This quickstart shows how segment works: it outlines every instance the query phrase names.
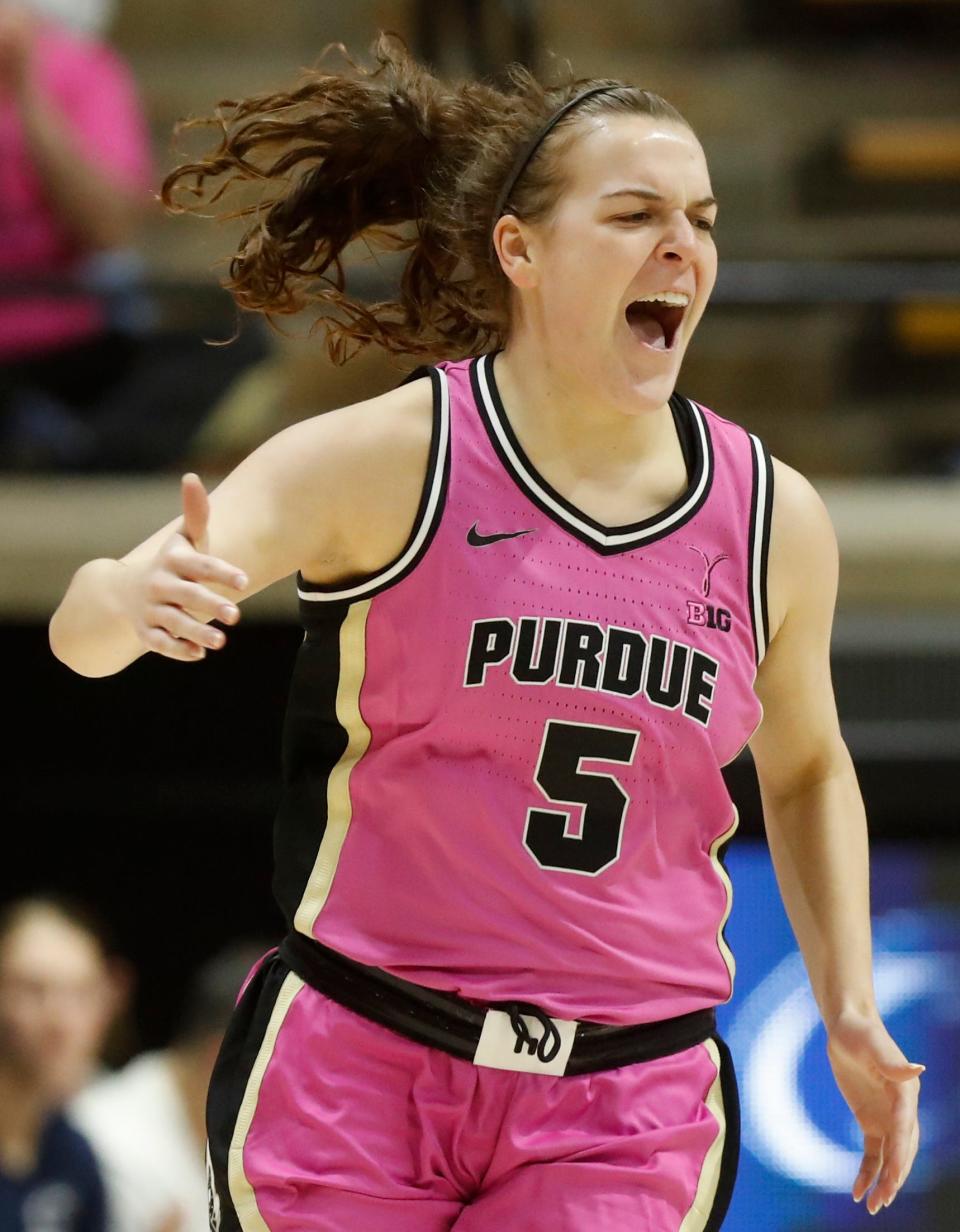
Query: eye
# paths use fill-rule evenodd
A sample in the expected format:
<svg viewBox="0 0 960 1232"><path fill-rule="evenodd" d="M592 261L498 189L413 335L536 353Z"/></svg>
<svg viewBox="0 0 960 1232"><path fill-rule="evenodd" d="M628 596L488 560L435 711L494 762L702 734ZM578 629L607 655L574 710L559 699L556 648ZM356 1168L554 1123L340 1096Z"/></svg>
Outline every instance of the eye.
<svg viewBox="0 0 960 1232"><path fill-rule="evenodd" d="M708 219L701 218L694 220L694 224L697 228L709 233L715 229L716 223Z"/></svg>
<svg viewBox="0 0 960 1232"><path fill-rule="evenodd" d="M637 220L649 220L652 216L649 211L641 211L618 217L617 221L629 222Z"/></svg>

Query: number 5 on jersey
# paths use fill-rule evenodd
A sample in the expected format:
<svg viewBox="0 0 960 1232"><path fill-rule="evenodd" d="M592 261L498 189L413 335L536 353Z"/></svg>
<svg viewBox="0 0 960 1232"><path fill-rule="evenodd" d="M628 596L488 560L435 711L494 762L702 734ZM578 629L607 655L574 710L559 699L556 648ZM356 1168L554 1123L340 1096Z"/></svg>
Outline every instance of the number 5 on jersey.
<svg viewBox="0 0 960 1232"><path fill-rule="evenodd" d="M584 808L579 835L571 833L572 814L569 810L532 808L528 809L523 844L543 868L595 876L619 859L625 814L631 800L613 775L580 770L585 759L632 764L639 737L639 732L548 719L534 780L546 799L555 804L582 804Z"/></svg>

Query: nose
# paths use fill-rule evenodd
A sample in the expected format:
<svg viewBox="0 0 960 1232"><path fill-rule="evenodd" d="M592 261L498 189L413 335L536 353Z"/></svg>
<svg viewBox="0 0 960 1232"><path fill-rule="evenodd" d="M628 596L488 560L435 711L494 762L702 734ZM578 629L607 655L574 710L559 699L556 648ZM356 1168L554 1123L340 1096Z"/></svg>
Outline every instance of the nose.
<svg viewBox="0 0 960 1232"><path fill-rule="evenodd" d="M671 216L670 221L658 246L657 256L661 259L670 263L688 264L692 259L696 249L696 236L692 223L683 211L677 211Z"/></svg>

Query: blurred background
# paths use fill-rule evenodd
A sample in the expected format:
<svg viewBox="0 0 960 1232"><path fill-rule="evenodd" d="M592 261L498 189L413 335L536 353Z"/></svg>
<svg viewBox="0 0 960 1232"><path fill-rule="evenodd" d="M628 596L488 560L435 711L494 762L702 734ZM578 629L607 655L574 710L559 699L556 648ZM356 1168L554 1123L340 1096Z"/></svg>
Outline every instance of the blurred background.
<svg viewBox="0 0 960 1232"><path fill-rule="evenodd" d="M4 742L13 789L0 887L0 905L40 892L70 893L100 916L95 948L110 988L102 1031L89 1031L90 1065L168 1055L186 1108L200 1089L207 1051L182 1024L211 963L233 989L238 961L277 940L282 924L270 897L271 821L278 794L280 732L289 672L300 640L291 582L253 598L225 650L190 668L148 657L113 679L80 680L51 657L45 627L75 568L94 556L118 556L177 513L179 472L198 468L209 486L260 441L289 422L388 389L410 369L371 350L335 370L305 321L286 320L282 337L246 318L234 344L235 312L218 283L235 233L202 220L166 217L153 195L176 160L171 133L178 118L208 114L218 101L288 84L334 40L362 59L378 29L392 29L445 73L493 75L514 58L548 71L552 56L569 57L579 76L618 76L661 92L682 110L704 142L719 202L720 281L683 369L680 389L762 436L775 455L810 476L828 504L841 541L841 590L834 641L834 676L845 736L856 761L873 834L878 990L897 1038L926 1065L925 1148L907 1193L881 1216L885 1228L954 1232L960 1179L956 1085L960 1048L960 302L960 8L959 0L595 0L587 6L568 0L285 0L268 11L251 0L210 7L183 0L30 0L0 0L0 604L10 717ZM736 900L729 933L740 962L738 993L723 1015L744 1085L744 1154L729 1230L820 1232L866 1227L870 1217L845 1196L855 1174L853 1122L832 1092L812 1006L772 883L752 767L747 756L727 769L742 826L730 856ZM194 1227L173 1195L123 1226L171 1232ZM388 294L395 268L357 259L350 285L370 299ZM17 944L52 917L86 936L75 916L46 905Z"/></svg>

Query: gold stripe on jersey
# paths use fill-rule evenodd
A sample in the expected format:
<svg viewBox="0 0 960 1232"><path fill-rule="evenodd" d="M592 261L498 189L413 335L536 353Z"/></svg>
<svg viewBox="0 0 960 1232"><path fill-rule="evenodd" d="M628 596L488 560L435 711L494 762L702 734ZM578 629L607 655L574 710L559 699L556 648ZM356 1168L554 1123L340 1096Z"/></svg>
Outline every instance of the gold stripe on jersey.
<svg viewBox="0 0 960 1232"><path fill-rule="evenodd" d="M720 1053L714 1039L708 1039L703 1044L716 1068L717 1072L706 1098L706 1106L717 1122L718 1131L704 1158L693 1202L677 1232L703 1232L711 1216L715 1202L721 1176L727 1125L722 1093Z"/></svg>
<svg viewBox="0 0 960 1232"><path fill-rule="evenodd" d="M347 747L329 775L327 785L327 821L315 862L294 918L295 929L312 936L313 926L327 899L352 819L352 803L350 791L350 774L370 745L371 733L360 713L359 696L365 673L365 628L372 600L368 599L351 605L340 629L340 670L335 707L337 719L347 736Z"/></svg>
<svg viewBox="0 0 960 1232"><path fill-rule="evenodd" d="M243 1158L246 1141L256 1110L263 1078L274 1051L278 1035L290 1006L305 983L291 972L283 981L266 1030L264 1038L249 1076L231 1140L228 1157L228 1187L242 1232L271 1232L258 1207L254 1190L245 1172Z"/></svg>
<svg viewBox="0 0 960 1232"><path fill-rule="evenodd" d="M732 910L733 900L733 890L731 881L720 860L719 851L732 837L739 825L738 810L734 804L733 821L727 830L715 839L710 848L710 858L716 873L725 888L726 896L726 906L717 931L717 946L729 972L730 979L731 997L736 968L735 958L724 937L723 932Z"/></svg>

